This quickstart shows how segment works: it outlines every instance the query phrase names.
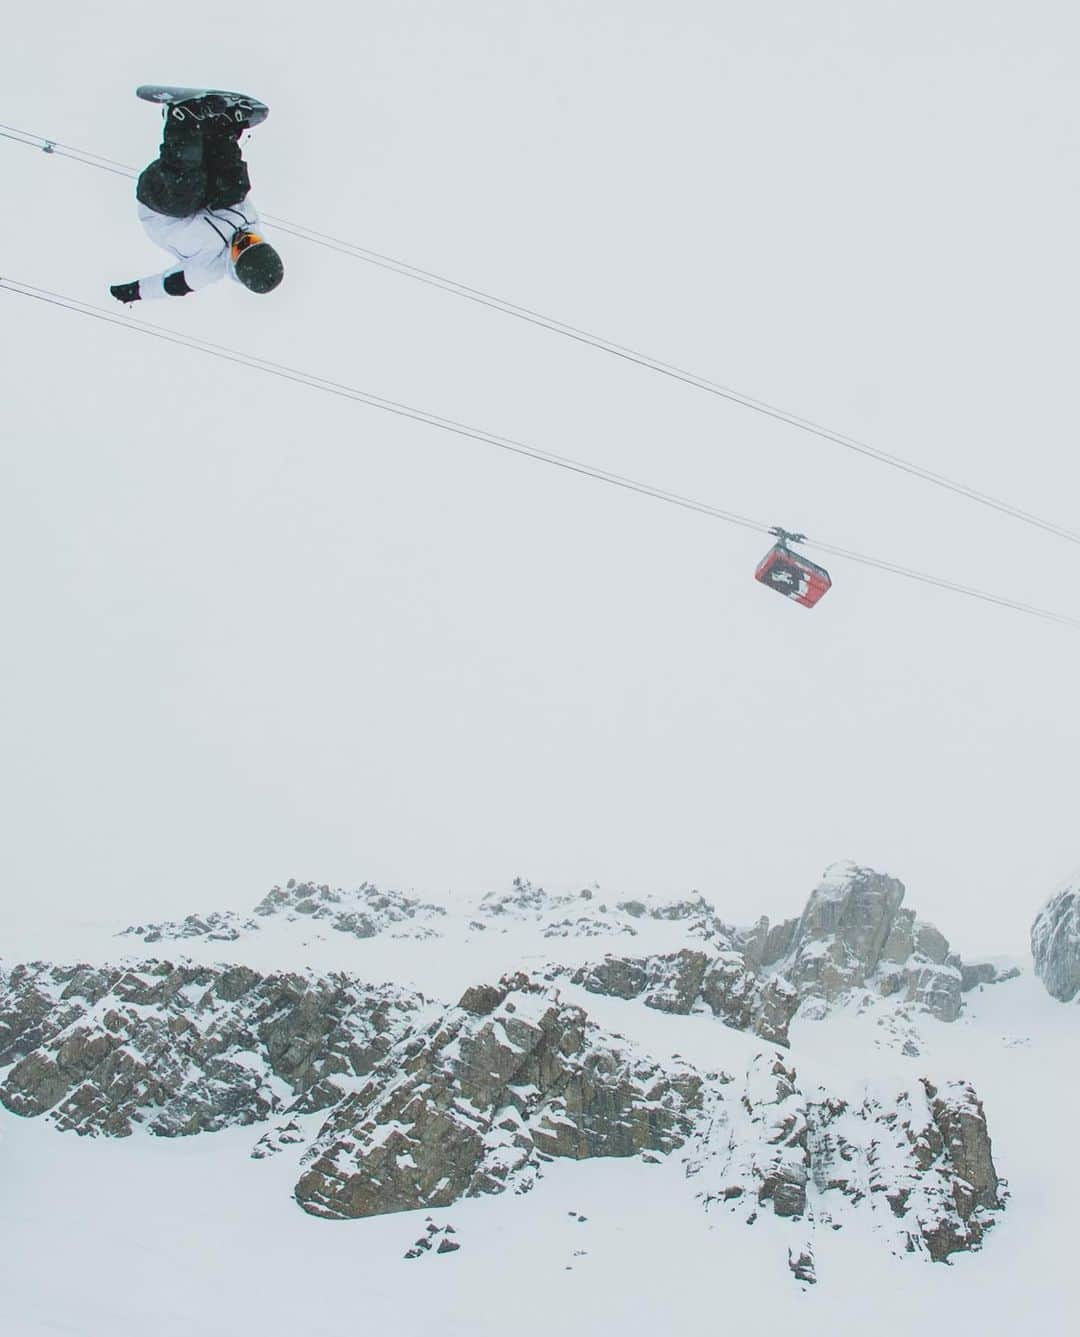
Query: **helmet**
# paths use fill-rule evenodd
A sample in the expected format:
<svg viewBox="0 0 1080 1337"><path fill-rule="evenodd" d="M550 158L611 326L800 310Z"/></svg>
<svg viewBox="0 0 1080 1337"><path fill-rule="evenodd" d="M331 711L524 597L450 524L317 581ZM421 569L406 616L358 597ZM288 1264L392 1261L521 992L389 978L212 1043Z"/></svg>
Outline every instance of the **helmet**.
<svg viewBox="0 0 1080 1337"><path fill-rule="evenodd" d="M248 229L238 229L233 236L230 247L230 254L236 278L251 291L259 294L270 292L280 284L284 273L283 263L276 250L258 234Z"/></svg>

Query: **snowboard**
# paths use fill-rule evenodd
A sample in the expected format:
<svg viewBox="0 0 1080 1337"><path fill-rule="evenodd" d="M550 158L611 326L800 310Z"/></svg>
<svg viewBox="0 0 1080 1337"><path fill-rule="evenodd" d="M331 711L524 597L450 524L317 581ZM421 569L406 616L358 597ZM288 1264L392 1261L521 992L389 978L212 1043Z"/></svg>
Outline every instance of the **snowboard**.
<svg viewBox="0 0 1080 1337"><path fill-rule="evenodd" d="M225 100L228 108L241 111L249 128L264 122L269 114L269 107L258 99L242 93L216 89L194 88L175 86L142 85L135 90L140 99L160 104L171 105L212 94Z"/></svg>

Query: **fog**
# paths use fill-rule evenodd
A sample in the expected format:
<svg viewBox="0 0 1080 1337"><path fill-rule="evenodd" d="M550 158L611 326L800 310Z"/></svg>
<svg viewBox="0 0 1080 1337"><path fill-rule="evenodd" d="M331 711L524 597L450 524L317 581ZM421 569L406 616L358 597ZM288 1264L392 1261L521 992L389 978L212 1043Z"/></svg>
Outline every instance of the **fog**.
<svg viewBox="0 0 1080 1337"><path fill-rule="evenodd" d="M1080 633L836 559L833 590L810 612L753 582L767 538L1 291L4 627L0 735L6 895L0 925L144 917L251 904L276 880L377 881L442 897L487 890L520 875L559 889L595 883L622 894L704 892L732 920L794 914L826 864L848 857L895 875L962 951L1025 952L1028 924L1080 855L1075 815ZM668 3L392 3L157 7L114 0L101 11L64 0L10 16L0 57L0 121L138 166L156 153L159 113L133 96L143 81L251 90L273 109L246 148L260 208L509 298L809 417L1068 525L1076 500L1077 11L1063 3ZM271 233L286 261L286 284L264 299L231 285L131 310L138 321L240 348L891 561L1076 615L1077 546L642 368L332 251ZM137 225L130 181L2 140L2 274L112 308L107 287L164 265Z"/></svg>

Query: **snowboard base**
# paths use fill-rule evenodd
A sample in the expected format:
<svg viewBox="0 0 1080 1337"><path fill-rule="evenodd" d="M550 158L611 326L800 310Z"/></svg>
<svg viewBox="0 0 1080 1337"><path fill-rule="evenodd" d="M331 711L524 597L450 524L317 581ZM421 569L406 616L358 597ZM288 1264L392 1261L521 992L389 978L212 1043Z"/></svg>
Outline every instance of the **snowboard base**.
<svg viewBox="0 0 1080 1337"><path fill-rule="evenodd" d="M246 94L226 90L156 85L141 85L136 90L136 94L140 99L159 104L172 105L212 94L224 99L229 107L242 107L249 128L262 123L269 116L269 106L258 99Z"/></svg>

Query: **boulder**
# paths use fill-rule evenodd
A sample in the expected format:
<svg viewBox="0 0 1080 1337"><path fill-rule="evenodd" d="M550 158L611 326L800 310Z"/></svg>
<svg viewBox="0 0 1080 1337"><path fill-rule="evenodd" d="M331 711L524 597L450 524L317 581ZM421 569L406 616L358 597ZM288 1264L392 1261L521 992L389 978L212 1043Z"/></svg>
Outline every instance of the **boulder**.
<svg viewBox="0 0 1080 1337"><path fill-rule="evenodd" d="M1053 896L1037 917L1031 931L1031 947L1036 973L1052 996L1063 1002L1070 1002L1080 994L1080 884L1079 877Z"/></svg>

